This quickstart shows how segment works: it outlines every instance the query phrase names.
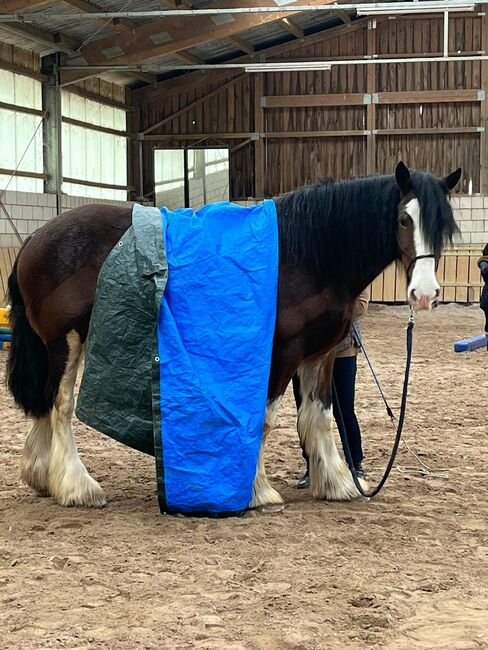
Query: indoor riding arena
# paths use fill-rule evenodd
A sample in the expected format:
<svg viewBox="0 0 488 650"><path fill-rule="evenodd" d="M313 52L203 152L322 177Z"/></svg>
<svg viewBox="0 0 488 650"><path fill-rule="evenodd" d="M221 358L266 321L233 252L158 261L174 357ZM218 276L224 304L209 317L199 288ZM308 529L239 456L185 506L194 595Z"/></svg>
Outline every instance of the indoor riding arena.
<svg viewBox="0 0 488 650"><path fill-rule="evenodd" d="M2 0L0 14L0 649L50 649L401 650L469 650L488 648L488 320L488 58L488 1L426 0L371 3L321 0ZM380 493L369 496L391 467Z"/></svg>

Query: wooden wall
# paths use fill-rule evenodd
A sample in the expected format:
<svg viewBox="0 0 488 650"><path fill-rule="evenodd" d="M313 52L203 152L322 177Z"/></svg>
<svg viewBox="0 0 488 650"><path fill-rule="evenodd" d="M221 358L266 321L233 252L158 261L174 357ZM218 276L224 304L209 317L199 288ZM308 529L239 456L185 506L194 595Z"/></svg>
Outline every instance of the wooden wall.
<svg viewBox="0 0 488 650"><path fill-rule="evenodd" d="M488 80L482 78L482 63L476 62L378 64L334 66L331 71L273 73L259 75L239 74L236 81L228 70L203 74L199 72L132 93L133 112L131 129L136 135L166 119L163 125L147 132L143 146L144 194L149 196L153 188L153 149L157 147L224 145L231 149L231 199L276 195L325 176L337 179L369 173L391 173L397 161L402 158L412 168L427 169L440 176L459 166L463 167L463 177L458 191L467 193L470 181L473 192L481 191L480 160L483 137L483 95L479 92L486 87ZM266 61L362 58L376 54L387 57L442 55L443 33L441 17L420 16L373 20L363 19L293 43L266 49ZM449 51L475 55L482 50L482 17L467 14L450 19ZM132 172L133 181L139 178L138 163L134 156ZM208 100L196 101L208 95Z"/></svg>

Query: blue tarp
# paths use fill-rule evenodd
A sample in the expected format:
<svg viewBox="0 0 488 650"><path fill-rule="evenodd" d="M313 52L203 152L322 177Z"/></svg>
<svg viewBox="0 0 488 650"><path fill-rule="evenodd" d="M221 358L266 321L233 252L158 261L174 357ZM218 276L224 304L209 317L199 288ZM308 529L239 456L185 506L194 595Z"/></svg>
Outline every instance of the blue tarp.
<svg viewBox="0 0 488 650"><path fill-rule="evenodd" d="M157 331L160 396L154 396L155 448L157 461L160 504L163 511L202 514L232 514L243 510L250 504L259 450L262 438L276 311L278 271L278 246L276 210L273 200L248 208L225 202L207 205L197 212L187 209L171 211L161 209L168 267L168 279L162 300Z"/></svg>

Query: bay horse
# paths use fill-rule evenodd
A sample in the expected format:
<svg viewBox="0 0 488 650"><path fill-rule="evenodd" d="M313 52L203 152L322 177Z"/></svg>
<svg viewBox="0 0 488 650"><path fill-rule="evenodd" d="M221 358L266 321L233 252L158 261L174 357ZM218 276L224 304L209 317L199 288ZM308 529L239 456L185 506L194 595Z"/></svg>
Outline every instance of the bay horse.
<svg viewBox="0 0 488 650"><path fill-rule="evenodd" d="M460 177L460 168L441 180L426 172L410 171L401 161L392 175L325 183L299 189L276 199L279 238L279 278L277 310L264 434L254 482L254 495L250 507L282 502L280 494L269 484L264 467L264 442L272 426L282 397L295 371L300 373L303 400L299 415L299 432L311 463L311 493L315 498L350 499L359 495L346 465L338 453L332 430L331 383L332 349L351 327L352 308L357 295L396 258L402 260L408 279L408 299L415 309L429 309L440 290L434 271L445 244L458 232L448 198ZM13 332L7 367L8 386L17 404L32 420L21 460L21 478L40 495L52 495L61 505L104 506L106 496L80 460L71 425L74 406L74 385L87 334L99 272L107 256L131 224L131 207L87 205L55 217L28 238L18 255L8 282Z"/></svg>

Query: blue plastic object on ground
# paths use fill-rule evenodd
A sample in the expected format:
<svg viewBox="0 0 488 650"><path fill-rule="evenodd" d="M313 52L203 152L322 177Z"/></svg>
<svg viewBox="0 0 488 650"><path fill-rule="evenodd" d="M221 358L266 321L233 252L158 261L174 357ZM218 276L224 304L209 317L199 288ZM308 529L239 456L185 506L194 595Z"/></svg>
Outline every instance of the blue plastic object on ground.
<svg viewBox="0 0 488 650"><path fill-rule="evenodd" d="M485 334L476 336L472 337L461 340L454 343L454 352L460 352L471 351L487 346L487 338Z"/></svg>

